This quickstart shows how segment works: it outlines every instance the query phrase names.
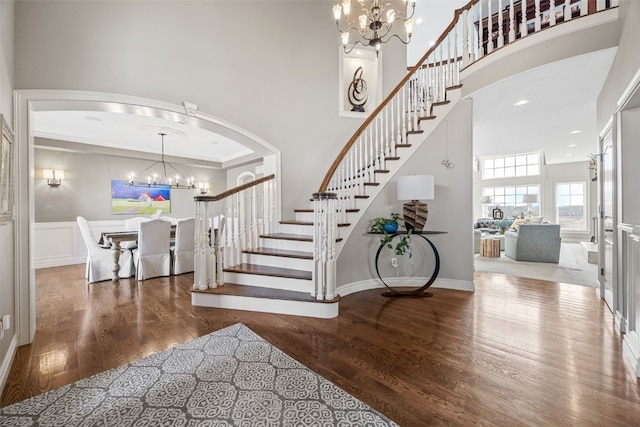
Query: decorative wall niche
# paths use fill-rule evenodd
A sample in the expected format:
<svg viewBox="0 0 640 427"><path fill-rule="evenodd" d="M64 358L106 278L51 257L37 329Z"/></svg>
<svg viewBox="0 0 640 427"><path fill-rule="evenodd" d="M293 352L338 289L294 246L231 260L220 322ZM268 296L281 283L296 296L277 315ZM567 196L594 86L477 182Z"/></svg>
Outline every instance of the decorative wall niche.
<svg viewBox="0 0 640 427"><path fill-rule="evenodd" d="M341 45L338 52L339 56L339 117L353 117L362 118L367 116L381 103L382 85L381 52L377 58L374 50L362 48L354 48L348 55Z"/></svg>

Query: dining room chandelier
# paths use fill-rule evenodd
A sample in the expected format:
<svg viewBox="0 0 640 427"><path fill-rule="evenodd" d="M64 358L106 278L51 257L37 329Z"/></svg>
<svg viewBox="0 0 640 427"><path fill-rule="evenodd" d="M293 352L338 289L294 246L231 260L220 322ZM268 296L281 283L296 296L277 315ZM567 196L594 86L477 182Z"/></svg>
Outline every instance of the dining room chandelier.
<svg viewBox="0 0 640 427"><path fill-rule="evenodd" d="M381 48L381 44L389 42L394 37L400 40L405 45L410 42L414 23L413 18L416 0L403 0L404 12L400 12L391 7L396 1L399 5L401 0L357 0L360 11L352 13L351 8L351 0L345 0L333 6L333 12L337 28L341 35L342 43L345 53L348 54L359 44L373 47L377 56ZM394 22L404 22L406 41L393 28ZM350 33L358 32L360 39L353 42L349 48ZM354 15L358 16L351 19Z"/></svg>
<svg viewBox="0 0 640 427"><path fill-rule="evenodd" d="M130 173L128 177L128 185L134 187L145 187L149 188L162 187L168 187L176 189L196 189L194 178L186 178L170 163L165 160L164 149L164 138L167 134L160 131L161 141L161 159L155 162L146 168L136 173ZM136 181L135 177L143 175L148 171L150 171L159 164L161 173L156 172L148 174L145 181ZM167 168L176 173L172 178L167 172Z"/></svg>

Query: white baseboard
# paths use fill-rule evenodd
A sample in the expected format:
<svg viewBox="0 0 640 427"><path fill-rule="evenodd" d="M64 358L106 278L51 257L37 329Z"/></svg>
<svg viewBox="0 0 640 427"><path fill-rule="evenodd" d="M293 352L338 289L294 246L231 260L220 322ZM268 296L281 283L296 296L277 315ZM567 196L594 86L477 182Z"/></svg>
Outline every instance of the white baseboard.
<svg viewBox="0 0 640 427"><path fill-rule="evenodd" d="M636 331L632 331L624 335L623 344L623 353L625 358L629 363L636 376L640 378L640 340Z"/></svg>
<svg viewBox="0 0 640 427"><path fill-rule="evenodd" d="M10 343L9 347L5 356L0 365L0 391L4 390L5 384L9 374L17 349L17 334L14 333Z"/></svg>
<svg viewBox="0 0 640 427"><path fill-rule="evenodd" d="M360 281L344 285L338 287L336 291L338 295L343 296L362 291L372 289L385 288L384 284L380 283L379 279L367 279L369 280ZM475 286L473 281L469 281L441 278L443 279L437 279L431 287L434 288L439 288L475 292ZM426 283L429 278L413 278L396 277L392 278L384 278L385 282L391 287L420 287Z"/></svg>
<svg viewBox="0 0 640 427"><path fill-rule="evenodd" d="M36 269L62 266L78 264L84 264L86 261L86 256L72 257L63 256L61 257L41 258L34 261L34 268Z"/></svg>

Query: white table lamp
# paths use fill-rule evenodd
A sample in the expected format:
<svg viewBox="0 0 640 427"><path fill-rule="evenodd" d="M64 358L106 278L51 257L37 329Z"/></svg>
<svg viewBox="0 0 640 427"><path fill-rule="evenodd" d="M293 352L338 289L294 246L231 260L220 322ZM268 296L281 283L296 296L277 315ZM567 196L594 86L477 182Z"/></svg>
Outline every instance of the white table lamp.
<svg viewBox="0 0 640 427"><path fill-rule="evenodd" d="M428 216L427 204L419 201L422 200L434 200L434 177L431 175L410 175L408 176L399 176L397 182L397 188L398 200L409 200L410 202L403 204L403 217L407 230L411 229L417 232L422 231Z"/></svg>
<svg viewBox="0 0 640 427"><path fill-rule="evenodd" d="M523 202L527 204L528 215L532 215L531 207L531 203L532 204L538 203L538 195L536 194L525 194L527 195L523 195Z"/></svg>

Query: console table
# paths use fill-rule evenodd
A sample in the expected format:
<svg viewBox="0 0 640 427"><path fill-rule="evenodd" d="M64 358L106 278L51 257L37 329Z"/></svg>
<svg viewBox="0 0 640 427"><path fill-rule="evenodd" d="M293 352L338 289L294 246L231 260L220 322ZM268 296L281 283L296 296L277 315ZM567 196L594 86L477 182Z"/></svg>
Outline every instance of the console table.
<svg viewBox="0 0 640 427"><path fill-rule="evenodd" d="M388 289L388 291L383 292L381 296L390 297L409 297L413 298L430 297L434 295L426 291L435 281L439 272L440 266L440 259L439 254L434 244L425 236L429 235L444 234L448 232L442 231L422 231L420 232L412 231L411 236L419 236L429 245L433 252L435 259L434 268L431 276L425 284L415 290L407 291L399 290L391 288L384 280L381 276L379 269L379 258L382 251L386 246L383 242L378 249L375 256L375 266L377 275L380 280ZM393 233L389 233L393 240L396 236L407 235L406 230ZM382 233L368 233L379 235Z"/></svg>

